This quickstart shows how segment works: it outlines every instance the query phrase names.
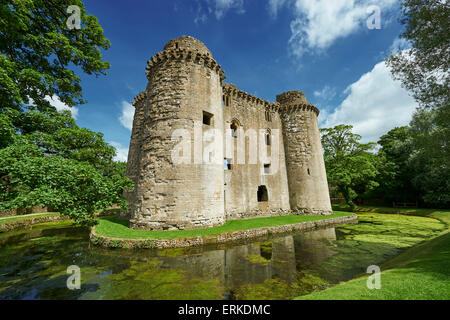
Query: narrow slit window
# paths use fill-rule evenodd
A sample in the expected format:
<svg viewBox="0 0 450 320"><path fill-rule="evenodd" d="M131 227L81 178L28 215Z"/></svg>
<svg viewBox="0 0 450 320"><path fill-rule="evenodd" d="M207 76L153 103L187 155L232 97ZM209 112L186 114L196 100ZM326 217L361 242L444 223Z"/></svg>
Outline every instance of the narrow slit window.
<svg viewBox="0 0 450 320"><path fill-rule="evenodd" d="M264 174L270 174L271 172L271 165L269 164L264 164Z"/></svg>
<svg viewBox="0 0 450 320"><path fill-rule="evenodd" d="M222 104L224 106L229 106L230 104L230 102L229 97L224 95L223 97Z"/></svg>
<svg viewBox="0 0 450 320"><path fill-rule="evenodd" d="M224 160L224 170L232 170L233 168L232 163L232 159L226 158Z"/></svg>
<svg viewBox="0 0 450 320"><path fill-rule="evenodd" d="M267 130L266 134L265 138L266 137L265 141L267 146L270 146L271 144L271 133L272 132L268 131Z"/></svg>

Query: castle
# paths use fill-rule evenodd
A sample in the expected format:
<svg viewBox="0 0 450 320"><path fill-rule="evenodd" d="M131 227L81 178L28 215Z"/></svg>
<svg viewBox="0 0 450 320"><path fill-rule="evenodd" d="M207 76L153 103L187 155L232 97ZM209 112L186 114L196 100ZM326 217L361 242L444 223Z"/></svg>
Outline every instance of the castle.
<svg viewBox="0 0 450 320"><path fill-rule="evenodd" d="M133 180L136 188L125 195L129 203L130 227L137 229L158 230L192 229L221 225L227 220L288 214L332 214L317 118L320 110L306 101L305 94L299 91L290 91L278 95L275 102L270 102L247 93L224 81L224 72L203 43L192 37L184 36L168 42L165 47L148 61L147 72L148 84L145 91L137 95L133 103L135 111L127 165L127 176ZM220 133L211 139L204 133L212 130ZM173 155L181 155L183 161L176 162ZM181 149L180 142L182 138L186 141Z"/></svg>

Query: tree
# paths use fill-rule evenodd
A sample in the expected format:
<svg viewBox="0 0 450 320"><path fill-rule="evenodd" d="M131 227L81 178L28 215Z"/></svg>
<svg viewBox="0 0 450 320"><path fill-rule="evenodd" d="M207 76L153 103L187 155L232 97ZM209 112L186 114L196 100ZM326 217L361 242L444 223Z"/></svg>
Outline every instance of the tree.
<svg viewBox="0 0 450 320"><path fill-rule="evenodd" d="M439 206L450 206L450 188L449 184L450 178L449 166L450 152L450 96L449 92L450 82L450 40L448 36L450 32L450 6L448 1L434 0L404 0L402 4L403 18L400 22L405 25L405 30L400 37L411 44L411 48L390 56L387 62L391 69L394 78L400 80L405 88L409 90L420 105L410 125L412 134L412 140L413 148L410 160L417 173L412 180L416 188L424 194L423 200L430 205Z"/></svg>
<svg viewBox="0 0 450 320"><path fill-rule="evenodd" d="M415 172L412 182L416 188L420 190L423 194L423 199L427 205L435 207L450 207L450 145L447 138L450 134L450 126L446 126L440 125L441 119L438 119L444 110L419 110L413 117L411 123L412 141L414 149L410 160ZM450 112L447 108L446 112Z"/></svg>
<svg viewBox="0 0 450 320"><path fill-rule="evenodd" d="M0 207L4 210L10 210L14 208L25 208L35 206L49 206L53 209L74 219L77 224L84 225L91 225L95 223L95 214L99 209L104 209L116 204L126 207L126 203L122 196L124 189L132 188L131 181L117 174L106 177L87 162L82 162L58 156L45 157L43 151L35 145L26 142L14 144L0 150L0 172L3 182L0 186Z"/></svg>
<svg viewBox="0 0 450 320"><path fill-rule="evenodd" d="M83 103L81 86L79 77L69 66L77 67L87 74L106 74L105 70L109 68L109 63L102 60L100 49L106 49L110 48L110 42L105 37L96 17L88 15L81 0L4 0L0 6L0 66L1 70L0 81L2 88L0 95L0 108L12 108L21 111L26 104L32 109L45 110L55 110L51 106L48 98L58 97L62 102L69 106ZM77 5L80 9L81 29L69 29L66 23L70 15L66 11L70 5Z"/></svg>
<svg viewBox="0 0 450 320"><path fill-rule="evenodd" d="M68 111L58 112L49 102L56 98L70 107L83 103L80 78L72 69L81 70L85 73L98 76L106 73L110 63L102 60L101 49L108 49L111 43L105 37L96 17L87 14L81 0L11 0L0 3L0 82L0 176L1 180L0 211L16 208L28 208L36 205L49 206L75 219L79 224L93 224L95 212L117 203L126 208L126 204L122 197L123 190L132 188L132 182L123 175L123 164L116 164L113 160L115 149L104 141L102 134L78 127ZM66 23L69 17L67 8L75 4L80 10L81 29L69 29Z"/></svg>
<svg viewBox="0 0 450 320"><path fill-rule="evenodd" d="M391 55L387 62L390 67L394 77L402 82L403 86L412 93L415 99L424 107L440 108L449 107L450 67L450 19L450 6L448 1L436 0L403 0L402 5L403 17L400 22L406 26L405 30L400 37L411 44L412 48Z"/></svg>
<svg viewBox="0 0 450 320"><path fill-rule="evenodd" d="M397 127L391 130L386 134L381 137L378 143L381 147L378 152L379 161L379 165L378 169L380 173L377 177L377 181L379 184L374 193L378 197L380 197L390 202L394 201L407 202L415 202L419 200L421 196L419 191L414 185L412 181L416 173L415 169L411 162L411 156L414 150L412 133L410 127L406 126L402 127Z"/></svg>
<svg viewBox="0 0 450 320"><path fill-rule="evenodd" d="M347 204L353 209L355 205L353 201L357 196L372 189L378 185L375 179L378 173L376 166L377 159L375 154L368 152L374 148L374 143L363 144L359 142L362 136L352 133L352 125L339 125L332 128L321 129L322 137L322 146L324 150L324 158L327 171L327 177L330 184L335 187L343 196Z"/></svg>

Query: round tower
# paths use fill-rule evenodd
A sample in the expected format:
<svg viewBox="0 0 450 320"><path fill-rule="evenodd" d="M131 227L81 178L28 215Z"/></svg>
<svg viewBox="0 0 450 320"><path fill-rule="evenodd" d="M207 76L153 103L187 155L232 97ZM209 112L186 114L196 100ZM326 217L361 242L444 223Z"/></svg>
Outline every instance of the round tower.
<svg viewBox="0 0 450 320"><path fill-rule="evenodd" d="M168 41L163 51L158 53L148 61L147 72L148 84L141 112L143 119L137 120L135 116L134 124L140 127L139 161L132 162L139 167L127 171L135 174L135 189L130 198L130 227L137 229L172 230L177 229L192 229L219 225L225 222L224 203L223 147L210 148L206 155L220 161L205 159L204 147L209 143L217 143L215 138L204 141L202 132L214 129L223 133L222 98L222 89L221 82L224 78L222 69L213 58L211 53L201 41L187 36ZM178 156L182 157L183 161L177 161ZM180 148L182 141L186 147ZM137 152L134 147L130 152ZM218 142L223 143L220 136ZM131 160L137 158L130 155Z"/></svg>
<svg viewBox="0 0 450 320"><path fill-rule="evenodd" d="M332 212L327 180L319 130L318 125L318 118L319 110L314 106L306 101L306 97L304 93L299 91L289 91L277 96L277 102L280 103L280 112L283 128L283 138L285 150L289 192L290 204L292 210L301 214L331 214Z"/></svg>

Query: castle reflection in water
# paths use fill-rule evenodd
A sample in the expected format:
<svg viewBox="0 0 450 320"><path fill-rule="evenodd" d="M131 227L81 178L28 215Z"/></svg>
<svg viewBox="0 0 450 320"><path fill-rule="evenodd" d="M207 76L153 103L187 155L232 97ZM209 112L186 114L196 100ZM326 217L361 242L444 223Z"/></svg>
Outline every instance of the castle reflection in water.
<svg viewBox="0 0 450 320"><path fill-rule="evenodd" d="M237 245L224 249L197 249L201 252L173 257L159 257L162 261L162 267L186 270L193 276L209 279L217 279L227 287L238 287L242 285L262 283L266 280L275 278L289 282L295 282L297 271L316 269L320 262L336 253L333 249L336 238L335 227L306 232L300 234L281 236L267 240L241 245Z"/></svg>

